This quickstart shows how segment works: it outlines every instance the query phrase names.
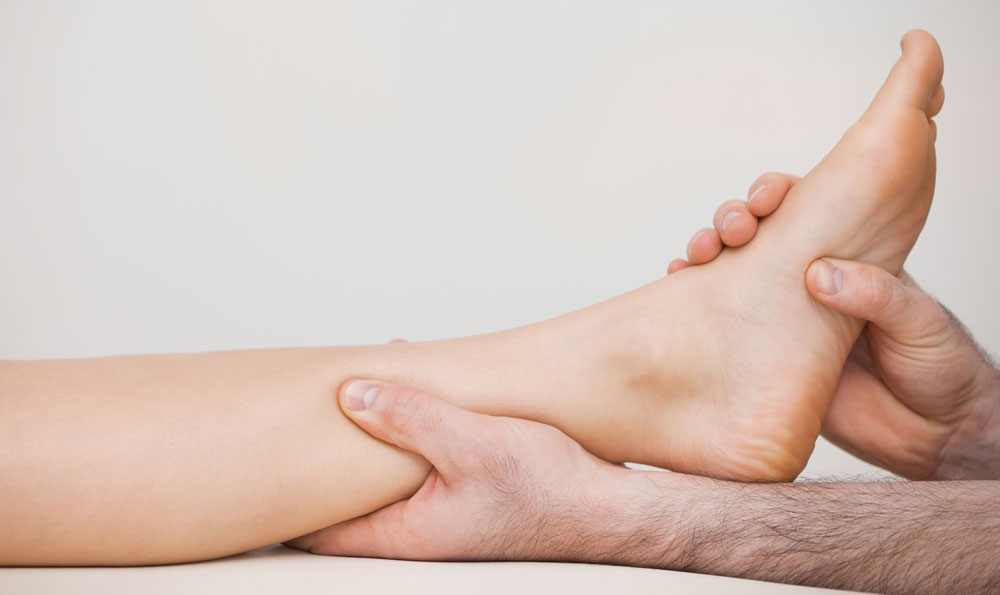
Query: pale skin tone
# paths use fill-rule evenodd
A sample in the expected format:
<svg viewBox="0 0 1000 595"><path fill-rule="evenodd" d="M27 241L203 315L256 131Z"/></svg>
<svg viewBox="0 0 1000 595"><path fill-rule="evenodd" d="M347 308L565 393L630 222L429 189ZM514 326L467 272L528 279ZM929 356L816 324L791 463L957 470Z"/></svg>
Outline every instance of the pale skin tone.
<svg viewBox="0 0 1000 595"><path fill-rule="evenodd" d="M490 414L521 417L553 425L605 460L641 462L728 479L775 480L794 478L808 460L841 370L862 326L855 319L821 307L800 282L811 261L823 254L862 260L898 273L927 216L934 184L933 118L943 103L941 54L935 41L922 31L904 37L903 54L867 112L823 161L789 192L783 208L761 225L761 234L750 246L722 254L710 269L685 271L589 308L531 326L485 336L417 344L0 363L0 510L0 522L8 531L0 550L1 564L133 564L179 562L222 556L277 542L372 511L415 492L431 467L423 458L370 439L343 416L333 402L334 389L350 376L376 377L421 388L468 409Z"/></svg>

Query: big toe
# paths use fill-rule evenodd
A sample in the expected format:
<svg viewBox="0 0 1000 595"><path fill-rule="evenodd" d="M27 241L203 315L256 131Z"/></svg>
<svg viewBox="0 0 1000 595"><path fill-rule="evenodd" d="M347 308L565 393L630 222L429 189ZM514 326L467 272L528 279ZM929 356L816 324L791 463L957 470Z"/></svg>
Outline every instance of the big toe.
<svg viewBox="0 0 1000 595"><path fill-rule="evenodd" d="M930 33L922 30L912 30L904 35L901 42L902 55L897 61L873 102L873 107L885 104L903 104L928 112L932 110L936 113L943 101L943 88L939 93L943 72L943 57L938 43Z"/></svg>

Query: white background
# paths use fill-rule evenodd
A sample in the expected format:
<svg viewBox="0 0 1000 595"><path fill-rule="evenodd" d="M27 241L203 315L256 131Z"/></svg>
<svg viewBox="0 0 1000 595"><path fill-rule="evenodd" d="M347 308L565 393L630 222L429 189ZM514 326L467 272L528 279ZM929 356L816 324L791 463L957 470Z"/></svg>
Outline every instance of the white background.
<svg viewBox="0 0 1000 595"><path fill-rule="evenodd" d="M1000 156L1000 10L995 2L827 2L823 3L511 2L286 3L226 2L25 2L0 1L0 357L39 358L279 346L373 343L400 336L415 340L479 333L535 321L627 291L659 275L725 198L742 198L756 175L768 170L808 172L863 110L898 54L897 40L908 28L923 27L936 34L945 52L947 103L940 117L938 192L928 225L907 266L913 275L969 325L986 348L1000 349L995 251L1000 202L995 180ZM808 473L866 474L871 468L822 443Z"/></svg>

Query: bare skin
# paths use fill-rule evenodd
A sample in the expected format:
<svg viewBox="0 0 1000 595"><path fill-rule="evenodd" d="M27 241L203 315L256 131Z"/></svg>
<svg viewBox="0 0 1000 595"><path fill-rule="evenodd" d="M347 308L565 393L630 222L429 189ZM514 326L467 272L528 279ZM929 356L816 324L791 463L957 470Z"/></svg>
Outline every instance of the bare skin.
<svg viewBox="0 0 1000 595"><path fill-rule="evenodd" d="M869 109L822 162L788 192L781 210L760 223L759 237L744 247L726 250L710 267L692 267L671 275L667 284L650 286L649 291L663 290L657 301L667 306L649 314L637 332L647 334L633 360L651 356L654 362L685 361L691 372L683 377L653 376L635 391L661 394L672 385L673 398L660 402L660 443L667 442L669 455L659 463L671 469L736 479L787 479L795 476L807 462L844 364L863 326L857 319L832 312L815 301L801 284L809 264L821 255L863 261L897 274L926 219L933 193L935 166L933 141L936 128L931 120L943 103L941 55L931 36L918 30L903 37L904 52ZM698 327L701 340L665 342L656 329L687 324ZM678 432L676 419L703 420ZM697 303L674 301L678 296L698 295Z"/></svg>
<svg viewBox="0 0 1000 595"><path fill-rule="evenodd" d="M793 175L773 172L761 175L750 187L747 193L747 200L729 200L720 205L713 218L713 227L698 230L688 242L686 259L674 259L668 264L667 274L672 274L693 265L704 264L716 259L723 251L725 247L736 248L744 245L751 241L758 230L760 219L771 214L778 208L788 192L801 178Z"/></svg>
<svg viewBox="0 0 1000 595"><path fill-rule="evenodd" d="M896 276L871 265L834 259L818 259L806 272L807 288L817 301L838 312L868 321L843 370L823 426L823 434L834 443L861 458L904 477L915 479L1000 479L1000 434L985 431L994 416L1000 416L1000 379L994 366L958 320L943 306L925 293L905 271ZM714 231L714 237L690 244L689 259L672 261L669 272L712 261L723 252L723 246L742 246L752 240L759 218L772 214L799 177L771 172L757 179L748 194L759 198L749 202L727 201L716 211L714 230L697 233L693 240ZM719 223L727 218L741 223L724 229Z"/></svg>
<svg viewBox="0 0 1000 595"><path fill-rule="evenodd" d="M952 481L861 483L740 484L680 474L634 471L599 460L554 428L526 420L486 416L465 411L416 390L385 383L357 380L344 387L340 404L354 421L375 437L426 457L435 467L415 496L369 515L294 540L288 545L317 554L429 560L557 560L665 568L822 587L893 593L992 593L1000 583L1000 565L995 554L1000 542L1000 481ZM989 425L983 430L1000 434L1000 426Z"/></svg>
<svg viewBox="0 0 1000 595"><path fill-rule="evenodd" d="M551 429L519 420L487 418L441 406L425 393L393 385L382 385L370 401L361 406L342 390L342 406L357 424L376 437L428 457L437 467L415 497L372 514L299 538L288 545L319 553L427 559L554 559L679 568L760 579L873 591L920 592L992 592L1000 576L993 554L999 529L984 520L994 518L1000 468L1000 373L949 311L916 287L905 273L895 276L867 264L831 260L842 272L833 292L817 281L806 284L815 298L830 308L869 321L843 374L824 425L826 434L860 457L907 477L960 482L819 484L750 487L669 474L629 473L602 463ZM726 246L747 244L753 237L758 217L774 212L797 177L771 173L760 177L750 189L768 185L768 206L762 210L724 203L715 217L720 244L690 262L711 262ZM748 217L739 237L717 226L734 207Z"/></svg>
<svg viewBox="0 0 1000 595"><path fill-rule="evenodd" d="M115 565L171 563L215 558L265 546L366 513L412 494L430 468L422 458L371 440L340 413L333 398L338 385L357 371L444 389L441 382L452 382L469 392L455 400L478 410L513 413L575 425L570 400L555 402L549 395L584 389L594 370L607 370L614 362L610 353L570 337L605 335L596 317L580 315L496 335L442 342L345 348L317 348L0 363L0 502L0 524L6 531L0 546L0 565Z"/></svg>
<svg viewBox="0 0 1000 595"><path fill-rule="evenodd" d="M993 593L1000 584L1000 481L933 481L927 482L742 484L672 473L634 471L599 460L554 428L525 420L486 416L462 410L416 390L385 383L356 380L341 391L341 406L359 426L382 440L426 457L436 467L415 496L371 514L294 540L289 545L318 554L430 560L544 560L600 563L673 569L815 586L889 593ZM1000 424L983 429L1000 434Z"/></svg>
<svg viewBox="0 0 1000 595"><path fill-rule="evenodd" d="M473 411L531 419L556 426L605 460L642 462L731 479L773 480L794 478L809 457L842 366L862 327L854 319L822 309L801 286L809 262L825 254L861 259L897 271L924 223L933 190L933 117L942 103L940 51L930 34L913 31L903 39L904 52L871 107L824 161L790 192L781 211L761 226L760 236L751 246L722 255L711 269L685 271L595 306L535 325L496 334L438 342L349 348L281 350L43 362L0 362L0 476L0 522L10 533L0 547L0 564L129 564L178 562L221 556L280 541L375 510L416 491L430 467L425 460L368 439L332 405L333 388L350 376L377 377L422 388Z"/></svg>

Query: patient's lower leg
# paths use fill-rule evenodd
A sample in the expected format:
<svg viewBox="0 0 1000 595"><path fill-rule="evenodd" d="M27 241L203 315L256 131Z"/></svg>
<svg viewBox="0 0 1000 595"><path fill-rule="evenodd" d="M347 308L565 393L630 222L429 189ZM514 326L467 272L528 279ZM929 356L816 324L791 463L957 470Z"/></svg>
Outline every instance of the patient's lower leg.
<svg viewBox="0 0 1000 595"><path fill-rule="evenodd" d="M573 426L580 435L599 432L590 427L591 406L581 399L578 411L569 406L578 395L594 390L611 392L618 378L606 374L614 363L608 343L613 322L594 312L571 315L527 328L461 340L365 347L292 349L0 363L0 527L0 565L150 564L209 559L272 544L371 511L408 495L420 485L429 468L422 459L372 439L345 418L336 404L336 389L348 376L360 374L399 380L438 391L466 407L493 413L510 413ZM627 432L626 416L618 414L616 431Z"/></svg>

